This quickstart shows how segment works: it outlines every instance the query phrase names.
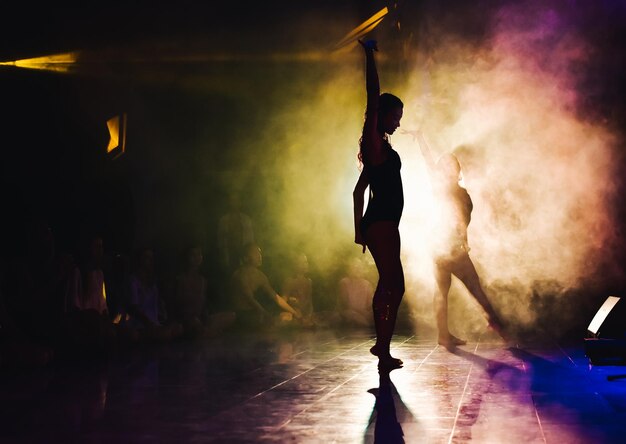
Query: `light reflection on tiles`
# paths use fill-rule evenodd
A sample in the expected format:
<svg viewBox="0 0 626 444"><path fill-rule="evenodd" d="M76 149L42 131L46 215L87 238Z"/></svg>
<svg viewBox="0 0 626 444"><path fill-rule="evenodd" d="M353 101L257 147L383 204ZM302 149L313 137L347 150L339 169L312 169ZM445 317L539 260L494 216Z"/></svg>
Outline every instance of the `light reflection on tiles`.
<svg viewBox="0 0 626 444"><path fill-rule="evenodd" d="M404 442L433 443L466 442L522 442L527 443L616 442L626 435L626 380L607 382L606 375L622 372L619 367L590 367L579 345L563 349L554 344L535 344L531 347L508 348L495 340L472 342L451 353L425 337L397 336L393 351L405 361L405 367L391 372L389 384L377 372L375 359L368 352L373 342L370 336L354 333L340 336L326 330L285 335L223 337L204 342L174 344L112 355L107 361L58 364L46 369L17 373L4 372L0 381L0 442L306 442L391 442L403 436Z"/></svg>

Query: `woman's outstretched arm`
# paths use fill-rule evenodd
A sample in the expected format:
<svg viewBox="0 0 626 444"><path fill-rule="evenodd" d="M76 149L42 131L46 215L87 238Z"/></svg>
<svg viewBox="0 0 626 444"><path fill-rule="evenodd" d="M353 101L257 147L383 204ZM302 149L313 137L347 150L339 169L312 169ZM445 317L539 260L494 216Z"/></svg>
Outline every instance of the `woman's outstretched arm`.
<svg viewBox="0 0 626 444"><path fill-rule="evenodd" d="M358 40L364 50L366 58L366 85L367 99L366 114L361 143L363 148L363 163L371 165L377 165L383 162L384 158L382 150L382 139L378 131L378 109L380 93L379 79L374 54L377 49L376 41L370 40L365 42Z"/></svg>
<svg viewBox="0 0 626 444"><path fill-rule="evenodd" d="M291 313L294 317L294 318L298 319L302 318L302 316L301 312L297 309L292 307L283 297L276 293L275 296L275 301L280 308L285 311Z"/></svg>
<svg viewBox="0 0 626 444"><path fill-rule="evenodd" d="M294 308L281 296L277 293L271 285L268 278L262 273L262 287L266 294L283 310L288 312L292 314L295 318L300 319L302 316L300 311Z"/></svg>
<svg viewBox="0 0 626 444"><path fill-rule="evenodd" d="M420 150L424 159L426 163L429 174L432 175L435 171L435 161L432 152L421 131L417 131L416 136Z"/></svg>
<svg viewBox="0 0 626 444"><path fill-rule="evenodd" d="M353 192L354 221L355 227L355 243L362 245L364 254L366 247L366 242L361 231L361 220L363 215L364 201L364 194L368 184L368 180L364 170L363 170L360 175Z"/></svg>

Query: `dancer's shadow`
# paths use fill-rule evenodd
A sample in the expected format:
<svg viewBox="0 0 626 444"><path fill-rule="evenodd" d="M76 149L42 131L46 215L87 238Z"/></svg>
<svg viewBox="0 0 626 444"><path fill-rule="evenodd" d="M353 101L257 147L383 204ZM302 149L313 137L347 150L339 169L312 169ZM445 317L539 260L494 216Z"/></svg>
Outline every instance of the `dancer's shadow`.
<svg viewBox="0 0 626 444"><path fill-rule="evenodd" d="M388 444L405 443L403 430L398 418L397 408L400 412L400 417L404 421L409 417L413 416L409 409L404 403L397 390L390 378L390 370L379 369L379 387L368 390L368 392L372 393L376 398L375 406L369 421L370 426L374 422L374 443L381 444ZM364 442L369 442L368 438L372 439L367 430Z"/></svg>
<svg viewBox="0 0 626 444"><path fill-rule="evenodd" d="M471 394L461 405L454 438L465 439L471 435L471 429L482 403L483 393L498 393L505 390L512 394L531 395L533 408L539 419L546 424L571 424L569 432L577 435L581 442L622 442L626 426L613 418L611 414L624 410L624 389L620 393L612 383L599 378L595 380L589 376L587 369L573 365L567 356L553 355L554 360L537 355L521 348L508 347L510 354L523 364L522 368L486 358L458 349L453 352L483 368L486 378L476 378L472 386ZM578 429L573 425L585 423L585 428Z"/></svg>
<svg viewBox="0 0 626 444"><path fill-rule="evenodd" d="M518 380L523 373L522 370L513 366L497 360L485 358L479 355L457 348L453 348L450 352L469 361L482 368L491 380L498 373L503 372L511 376L512 381Z"/></svg>

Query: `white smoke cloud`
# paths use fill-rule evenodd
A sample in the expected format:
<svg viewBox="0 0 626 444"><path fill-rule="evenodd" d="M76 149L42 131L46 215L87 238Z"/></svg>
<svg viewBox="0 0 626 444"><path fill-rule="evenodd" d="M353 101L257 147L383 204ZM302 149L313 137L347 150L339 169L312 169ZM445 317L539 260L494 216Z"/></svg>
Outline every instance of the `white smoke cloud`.
<svg viewBox="0 0 626 444"><path fill-rule="evenodd" d="M577 80L589 50L587 45L567 23L567 17L550 8L530 9L524 4L504 7L494 15L492 35L481 48L457 40L442 39L426 60L420 54L413 81L405 95L406 102L417 104L406 116L402 126L412 129L421 128L439 153L454 151L463 166L465 182L475 205L469 230L471 252L484 284L502 288L510 287L507 293L491 294L497 306L523 324L531 323L535 315L529 309L529 297L539 281L552 281L562 290L579 286L596 271L605 247L614 234L612 208L615 176L614 137L601 124L583 120L580 116ZM403 155L407 210L402 225L408 279L412 281L417 305L421 306L430 299L433 284L427 254L428 227L422 215L430 212L431 203L423 190L428 188L417 146L409 137L394 142ZM465 310L467 303L456 309Z"/></svg>

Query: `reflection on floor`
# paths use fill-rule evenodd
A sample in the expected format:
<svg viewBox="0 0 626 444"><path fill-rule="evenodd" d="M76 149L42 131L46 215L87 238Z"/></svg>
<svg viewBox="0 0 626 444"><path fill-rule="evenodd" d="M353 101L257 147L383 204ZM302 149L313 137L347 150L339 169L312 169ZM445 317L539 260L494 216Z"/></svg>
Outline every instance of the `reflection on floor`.
<svg viewBox="0 0 626 444"><path fill-rule="evenodd" d="M412 336L397 336L392 351L405 362L405 367L379 376L374 358L367 353L373 339L366 334L318 331L314 332L228 337L193 343L182 343L114 353L106 359L57 364L44 370L3 373L0 383L0 442L93 442L98 443L201 442L426 443L473 442L486 443L555 443L626 442L626 379L607 380L607 376L626 372L626 367L590 367L580 344L567 348L552 344L509 347L492 338L470 343L451 353L430 340Z"/></svg>

